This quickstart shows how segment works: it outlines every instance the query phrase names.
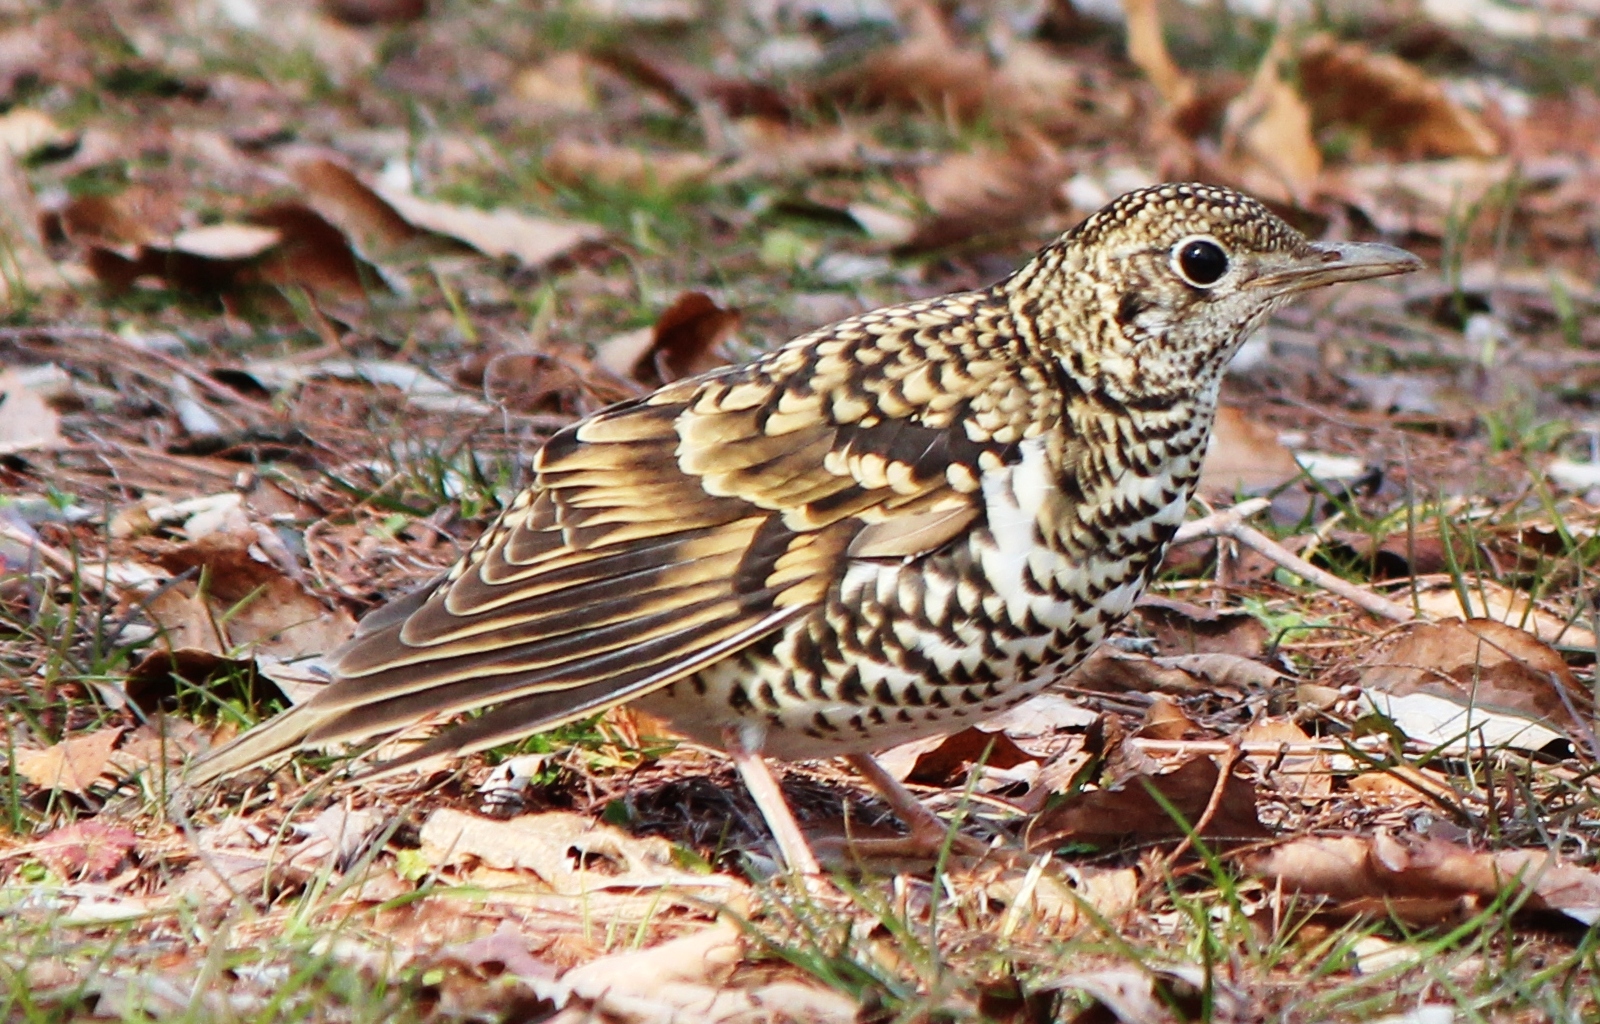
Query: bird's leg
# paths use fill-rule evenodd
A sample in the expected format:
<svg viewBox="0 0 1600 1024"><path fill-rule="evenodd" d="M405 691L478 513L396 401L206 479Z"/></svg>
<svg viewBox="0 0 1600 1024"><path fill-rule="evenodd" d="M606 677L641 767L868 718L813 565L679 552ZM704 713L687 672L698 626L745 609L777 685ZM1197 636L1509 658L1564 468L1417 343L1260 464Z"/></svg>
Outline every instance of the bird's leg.
<svg viewBox="0 0 1600 1024"><path fill-rule="evenodd" d="M789 869L805 876L819 876L821 868L775 778L757 746L751 745L736 727L724 730L724 744L741 777L767 824Z"/></svg>
<svg viewBox="0 0 1600 1024"><path fill-rule="evenodd" d="M894 856L937 857L949 834L949 826L929 809L908 789L869 754L857 753L846 755L846 759L872 786L888 804L895 815L908 827L910 834L900 839L856 841L852 844L859 852L880 856ZM958 833L954 838L952 850L971 856L981 856L990 851L986 845L972 838Z"/></svg>

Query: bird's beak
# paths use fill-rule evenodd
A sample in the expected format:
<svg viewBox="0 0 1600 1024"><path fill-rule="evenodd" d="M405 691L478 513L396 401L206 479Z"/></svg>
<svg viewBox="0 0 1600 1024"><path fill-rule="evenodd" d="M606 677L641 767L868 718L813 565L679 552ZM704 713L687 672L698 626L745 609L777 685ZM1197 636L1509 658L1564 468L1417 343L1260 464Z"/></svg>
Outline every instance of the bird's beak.
<svg viewBox="0 0 1600 1024"><path fill-rule="evenodd" d="M1249 287L1287 293L1298 292L1339 282L1380 277L1413 272L1425 266L1419 257L1403 249L1379 243L1319 242L1312 244L1309 253L1277 265L1263 267L1263 273L1250 282Z"/></svg>

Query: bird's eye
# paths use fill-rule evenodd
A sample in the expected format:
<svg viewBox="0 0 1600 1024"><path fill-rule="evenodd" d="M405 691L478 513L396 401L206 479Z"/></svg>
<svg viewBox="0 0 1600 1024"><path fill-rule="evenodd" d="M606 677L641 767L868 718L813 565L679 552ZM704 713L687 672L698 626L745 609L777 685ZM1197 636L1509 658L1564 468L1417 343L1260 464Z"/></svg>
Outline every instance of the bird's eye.
<svg viewBox="0 0 1600 1024"><path fill-rule="evenodd" d="M1225 275L1229 268L1229 257L1222 247L1212 240L1200 238L1181 241L1175 250L1173 262L1180 275L1189 283L1198 287L1207 287L1213 285Z"/></svg>

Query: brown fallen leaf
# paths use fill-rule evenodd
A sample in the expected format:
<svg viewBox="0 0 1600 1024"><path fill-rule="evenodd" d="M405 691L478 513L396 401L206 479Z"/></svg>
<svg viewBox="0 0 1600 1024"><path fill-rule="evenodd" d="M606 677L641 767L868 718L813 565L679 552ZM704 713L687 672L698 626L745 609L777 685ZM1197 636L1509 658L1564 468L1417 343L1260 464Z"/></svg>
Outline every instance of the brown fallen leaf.
<svg viewBox="0 0 1600 1024"><path fill-rule="evenodd" d="M1588 926L1600 919L1600 874L1562 861L1543 850L1478 851L1439 838L1381 832L1372 836L1323 837L1299 839L1246 858L1247 869L1272 884L1281 884L1286 891L1322 896L1334 901L1328 912L1346 916L1394 914L1413 924L1432 924L1451 919L1479 904L1510 894L1526 910L1558 911Z"/></svg>
<svg viewBox="0 0 1600 1024"><path fill-rule="evenodd" d="M129 854L139 842L139 836L130 829L94 820L85 820L48 832L20 849L6 852L8 857L15 857L22 853L43 863L63 879L82 882L97 882L105 880L120 871L126 863Z"/></svg>
<svg viewBox="0 0 1600 1024"><path fill-rule="evenodd" d="M1435 618L1487 618L1526 630L1543 642L1565 648L1591 652L1599 642L1594 632L1582 625L1583 617L1573 622L1570 616L1558 614L1541 602L1534 602L1525 591L1511 588L1493 579L1468 576L1459 588L1451 576L1443 574L1434 578L1417 580L1419 592L1414 599L1423 615Z"/></svg>
<svg viewBox="0 0 1600 1024"><path fill-rule="evenodd" d="M1168 655L1182 654L1225 653L1247 658L1260 656L1269 637L1268 630L1258 617L1237 609L1209 609L1187 602L1148 594L1141 598L1136 608L1141 623L1153 633L1161 650Z"/></svg>
<svg viewBox="0 0 1600 1024"><path fill-rule="evenodd" d="M590 143L572 139L563 139L555 143L545 154L542 168L553 180L573 185L594 182L613 187L622 187L637 191L671 192L686 185L706 180L716 168L716 162L705 154L690 152L647 152L633 147Z"/></svg>
<svg viewBox="0 0 1600 1024"><path fill-rule="evenodd" d="M1146 710L1145 718L1134 735L1142 738L1172 740L1201 737L1208 735L1172 701L1159 694Z"/></svg>
<svg viewBox="0 0 1600 1024"><path fill-rule="evenodd" d="M12 762L13 771L41 789L64 791L80 797L86 795L91 787L105 772L113 749L125 729L121 727L109 727L59 742L43 750L16 750Z"/></svg>
<svg viewBox="0 0 1600 1024"><path fill-rule="evenodd" d="M757 971L741 972L738 967L746 960L745 944L737 927L726 922L644 950L601 957L565 972L556 989L559 1002L566 1005L551 1021L568 1024L599 1019L639 1024L679 1024L691 1020L709 1024L740 1024L761 1020L806 1022L810 1024L854 1024L860 1011L857 1001L834 990Z"/></svg>
<svg viewBox="0 0 1600 1024"><path fill-rule="evenodd" d="M514 414L523 415L551 414L575 417L587 409L585 381L581 368L569 361L544 352L503 352L490 358L483 370L482 385L486 398Z"/></svg>
<svg viewBox="0 0 1600 1024"><path fill-rule="evenodd" d="M1363 689L1401 696L1422 692L1488 710L1508 711L1542 720L1577 736L1585 726L1574 718L1574 712L1586 715L1592 699L1562 657L1531 633L1489 618L1408 623L1383 637L1362 658L1358 678Z"/></svg>
<svg viewBox="0 0 1600 1024"><path fill-rule="evenodd" d="M65 269L56 265L47 252L40 232L41 212L27 175L17 156L9 148L0 147L0 243L4 246L7 270L0 278L0 302L16 301L19 292L34 292L57 288L73 283Z"/></svg>
<svg viewBox="0 0 1600 1024"><path fill-rule="evenodd" d="M316 212L358 242L367 255L377 260L394 260L408 257L429 248L427 232L412 224L350 170L332 160L318 157L296 162L291 169L291 177L305 190L308 201Z"/></svg>
<svg viewBox="0 0 1600 1024"><path fill-rule="evenodd" d="M652 346L633 366L633 376L648 386L655 386L707 371L728 363L728 358L720 347L737 329L742 319L740 310L720 308L709 296L699 292L687 292L680 295L658 318L652 330Z"/></svg>
<svg viewBox="0 0 1600 1024"><path fill-rule="evenodd" d="M597 225L532 216L504 208L489 210L434 201L408 194L385 190L379 196L410 223L429 232L462 242L485 256L511 259L524 267L537 268L585 243L601 240L606 232Z"/></svg>
<svg viewBox="0 0 1600 1024"><path fill-rule="evenodd" d="M322 7L329 15L349 25L364 26L383 24L402 24L420 19L428 13L428 0L322 0Z"/></svg>
<svg viewBox="0 0 1600 1024"><path fill-rule="evenodd" d="M1139 873L1131 868L1101 868L1088 865L1047 865L1030 868L1007 868L997 876L983 877L980 883L987 899L1005 908L998 928L1006 937L1043 937L1060 940L1107 921L1119 922L1138 905Z"/></svg>
<svg viewBox="0 0 1600 1024"><path fill-rule="evenodd" d="M663 886L724 888L735 882L729 877L691 874L675 866L670 843L658 837L636 837L572 812L550 812L503 820L484 818L450 809L432 811L420 830L420 853L427 863L440 867L472 862L494 869L534 875L555 893L573 897L603 889L657 889Z"/></svg>
<svg viewBox="0 0 1600 1024"><path fill-rule="evenodd" d="M1491 215L1504 186L1514 180L1526 186L1535 184L1521 166L1506 158L1490 160L1474 157L1398 162L1361 163L1329 170L1323 180L1324 191L1358 209L1383 233L1402 236L1411 232L1441 239L1452 230L1461 209L1481 209L1485 215Z"/></svg>
<svg viewBox="0 0 1600 1024"><path fill-rule="evenodd" d="M1311 111L1293 85L1283 77L1281 66L1288 56L1290 34L1281 30L1264 56L1248 88L1230 102L1223 115L1222 151L1239 183L1262 197L1306 205L1315 194L1322 165L1322 156L1313 137Z"/></svg>
<svg viewBox="0 0 1600 1024"><path fill-rule="evenodd" d="M1325 799L1332 793L1333 779L1328 758L1321 752L1311 754L1249 755L1247 759L1254 765L1262 781L1281 795L1308 803L1314 803ZM1260 745L1277 744L1283 747L1309 745L1310 737L1294 722L1285 718L1271 718L1254 722L1238 733L1236 737L1241 746L1256 747Z"/></svg>
<svg viewBox="0 0 1600 1024"><path fill-rule="evenodd" d="M793 118L793 104L781 89L763 82L717 74L680 58L631 46L616 46L599 51L594 58L619 74L664 96L686 113L713 104L724 116L735 120L753 117L782 122Z"/></svg>
<svg viewBox="0 0 1600 1024"><path fill-rule="evenodd" d="M1376 53L1357 41L1345 42L1326 32L1305 39L1299 49L1298 68L1301 85L1320 126L1336 124L1363 132L1373 146L1403 160L1445 157L1492 157L1501 151L1500 141L1478 117L1449 98L1440 85L1415 66L1395 55Z"/></svg>
<svg viewBox="0 0 1600 1024"><path fill-rule="evenodd" d="M53 448L65 442L60 432L60 416L46 399L26 384L20 372L15 370L0 370L0 456L24 451Z"/></svg>
<svg viewBox="0 0 1600 1024"><path fill-rule="evenodd" d="M1252 418L1243 410L1234 406L1223 405L1218 408L1215 424L1202 465L1199 487L1201 492L1217 500L1231 500L1239 494L1257 493L1275 488L1295 479L1300 473L1300 468L1291 451L1279 441L1277 430Z"/></svg>
<svg viewBox="0 0 1600 1024"><path fill-rule="evenodd" d="M1161 664L1158 659L1102 645L1093 652L1069 677L1072 686L1086 690L1108 693L1167 691L1177 693L1193 693L1202 691L1203 684L1188 672Z"/></svg>
<svg viewBox="0 0 1600 1024"><path fill-rule="evenodd" d="M356 254L345 234L311 208L297 203L282 203L248 213L249 222L277 231L280 241L261 263L260 274L263 281L278 285L300 285L314 292L342 298L357 299L391 290L382 273Z"/></svg>
<svg viewBox="0 0 1600 1024"><path fill-rule="evenodd" d="M1191 103L1196 93L1195 81L1177 66L1166 46L1158 8L1155 0L1122 0L1126 23L1128 57L1150 81L1169 110L1180 111Z"/></svg>
<svg viewBox="0 0 1600 1024"><path fill-rule="evenodd" d="M1004 770L1038 760L1037 756L1022 749L1005 732L990 732L973 726L939 739L933 748L920 752L902 777L904 781L936 786L958 785L972 767L981 762L985 767Z"/></svg>
<svg viewBox="0 0 1600 1024"><path fill-rule="evenodd" d="M511 94L517 103L534 115L580 115L594 110L598 103L593 64L585 55L576 53L558 53L541 63L519 71L511 83Z"/></svg>
<svg viewBox="0 0 1600 1024"><path fill-rule="evenodd" d="M932 213L896 251L913 253L960 244L975 238L998 238L1024 230L1033 220L1068 206L1060 187L1069 176L1069 167L1059 152L1048 142L1036 136L1021 136L1005 148L981 148L948 156L917 171L917 190Z"/></svg>
<svg viewBox="0 0 1600 1024"><path fill-rule="evenodd" d="M1037 815L1027 829L1025 843L1029 850L1039 850L1075 841L1100 844L1183 837L1185 830L1150 793L1152 787L1192 827L1204 814L1220 778L1216 764L1209 757L1196 757L1161 775L1135 775L1108 789L1083 791ZM1202 836L1232 840L1258 838L1269 834L1256 816L1254 784L1238 775L1230 775L1224 784L1222 797Z"/></svg>
<svg viewBox="0 0 1600 1024"><path fill-rule="evenodd" d="M192 543L168 547L156 553L156 562L175 576L191 569L205 568L206 589L204 595L216 619L225 619L224 636L233 648L249 646L252 651L285 660L327 652L342 643L354 630L354 618L343 608L331 609L261 553L256 532L214 532Z"/></svg>

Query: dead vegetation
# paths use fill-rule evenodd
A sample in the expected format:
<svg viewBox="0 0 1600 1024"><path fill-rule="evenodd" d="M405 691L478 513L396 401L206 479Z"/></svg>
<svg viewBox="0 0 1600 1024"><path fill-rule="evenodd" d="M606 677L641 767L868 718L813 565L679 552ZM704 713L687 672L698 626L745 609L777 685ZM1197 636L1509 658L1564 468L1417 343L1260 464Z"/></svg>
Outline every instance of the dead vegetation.
<svg viewBox="0 0 1600 1024"><path fill-rule="evenodd" d="M748 1021L1585 1020L1599 1014L1595 562L1600 500L1600 290L1595 13L1582 3L1283 5L1275 22L1216 4L611 0L513 4L442 0L186 0L58 4L0 4L0 687L8 767L0 781L0 1001L7 1019ZM1154 181L1197 177L1250 189L1314 235L1390 238L1428 256L1430 273L1346 290L1274 320L1235 364L1194 524L1118 640L1047 695L976 729L887 752L884 763L991 854L921 863L851 861L846 840L895 835L881 807L837 765L788 765L784 787L839 872L834 890L808 894L776 876L765 830L725 762L625 710L436 775L350 789L317 758L195 802L167 770L319 684L317 662L367 609L447 566L521 484L538 441L575 417L873 305L986 283L1114 194Z"/></svg>

